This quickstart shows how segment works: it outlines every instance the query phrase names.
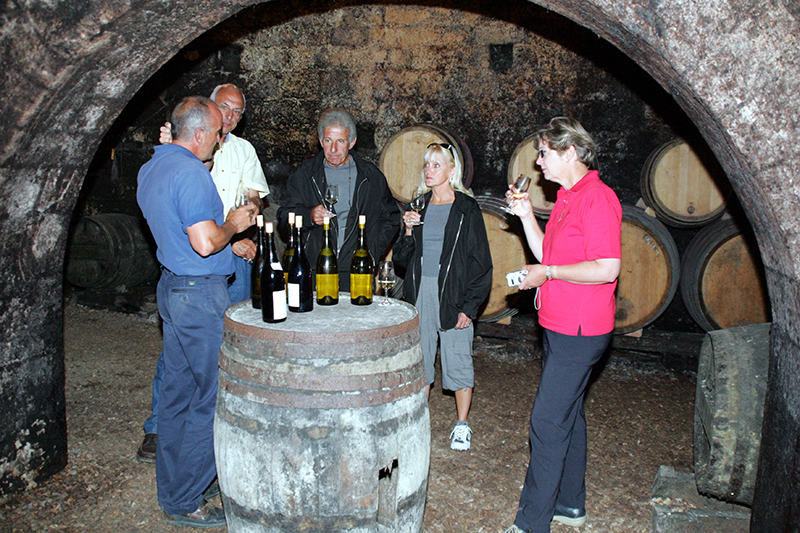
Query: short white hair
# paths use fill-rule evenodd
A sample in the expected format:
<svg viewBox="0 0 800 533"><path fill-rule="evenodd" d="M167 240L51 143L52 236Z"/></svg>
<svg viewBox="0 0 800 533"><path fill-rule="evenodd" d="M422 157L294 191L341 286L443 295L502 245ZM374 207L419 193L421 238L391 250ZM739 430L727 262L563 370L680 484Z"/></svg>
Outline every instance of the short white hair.
<svg viewBox="0 0 800 533"><path fill-rule="evenodd" d="M231 83L225 83L227 84L222 84L215 87L210 96L210 99L216 103L216 96L218 92L222 89L229 89L238 91L242 98L243 102L242 113L244 113L246 106L246 98L243 92L235 85Z"/></svg>

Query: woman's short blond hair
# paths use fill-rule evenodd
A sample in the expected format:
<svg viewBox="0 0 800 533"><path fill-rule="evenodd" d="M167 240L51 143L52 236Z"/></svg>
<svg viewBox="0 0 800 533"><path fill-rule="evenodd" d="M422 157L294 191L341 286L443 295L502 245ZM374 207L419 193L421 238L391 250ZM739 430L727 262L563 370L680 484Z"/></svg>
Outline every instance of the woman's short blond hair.
<svg viewBox="0 0 800 533"><path fill-rule="evenodd" d="M546 142L553 149L561 153L574 146L578 159L590 169L596 168L597 145L591 136L577 120L566 117L554 117L547 126L539 130L536 134L539 142Z"/></svg>

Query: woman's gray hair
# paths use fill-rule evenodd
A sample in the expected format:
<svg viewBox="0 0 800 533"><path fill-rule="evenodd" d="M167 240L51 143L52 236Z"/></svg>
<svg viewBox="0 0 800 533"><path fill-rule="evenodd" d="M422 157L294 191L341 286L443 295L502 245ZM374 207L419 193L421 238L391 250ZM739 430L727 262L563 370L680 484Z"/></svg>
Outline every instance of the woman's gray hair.
<svg viewBox="0 0 800 533"><path fill-rule="evenodd" d="M454 167L454 171L453 176L449 180L451 187L455 190L473 197L472 191L464 186L463 181L463 171L462 164L454 146L447 143L433 143L428 146L423 155L423 163L428 162L435 154L439 154ZM425 168L423 164L420 186L418 188L424 192L430 191L425 182Z"/></svg>
<svg viewBox="0 0 800 533"><path fill-rule="evenodd" d="M202 129L207 134L211 134L211 119L212 115L210 105L215 105L210 99L202 96L190 96L182 99L173 110L170 121L171 122L172 136L174 140L188 140L198 130Z"/></svg>
<svg viewBox="0 0 800 533"><path fill-rule="evenodd" d="M579 161L591 169L596 168L597 145L591 136L577 120L566 117L554 117L547 126L541 129L536 133L539 142L546 142L553 149L561 153L574 146Z"/></svg>
<svg viewBox="0 0 800 533"><path fill-rule="evenodd" d="M317 128L320 141L323 139L325 129L329 127L337 126L343 129L347 129L349 133L348 137L351 143L355 140L357 134L355 121L348 111L338 108L330 108L322 113L319 119Z"/></svg>
<svg viewBox="0 0 800 533"><path fill-rule="evenodd" d="M237 91L241 95L243 103L242 108L242 114L244 114L246 107L246 98L243 92L235 85L231 83L222 84L215 87L210 96L210 99L216 103L216 96L219 91L223 89L228 89Z"/></svg>

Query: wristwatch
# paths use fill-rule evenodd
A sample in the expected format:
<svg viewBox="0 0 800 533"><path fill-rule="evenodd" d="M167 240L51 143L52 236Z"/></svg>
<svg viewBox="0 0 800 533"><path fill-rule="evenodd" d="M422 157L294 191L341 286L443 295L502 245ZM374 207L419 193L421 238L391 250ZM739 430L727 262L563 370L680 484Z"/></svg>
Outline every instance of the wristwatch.
<svg viewBox="0 0 800 533"><path fill-rule="evenodd" d="M552 280L551 273L551 265L546 265L546 276L548 280Z"/></svg>

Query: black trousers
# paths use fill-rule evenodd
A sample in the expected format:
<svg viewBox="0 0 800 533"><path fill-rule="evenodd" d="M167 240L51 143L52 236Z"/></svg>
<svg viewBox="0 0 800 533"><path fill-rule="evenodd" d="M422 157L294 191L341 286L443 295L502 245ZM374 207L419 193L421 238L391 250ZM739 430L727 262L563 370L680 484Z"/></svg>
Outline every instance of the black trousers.
<svg viewBox="0 0 800 533"><path fill-rule="evenodd" d="M520 529L534 533L548 533L556 504L574 508L585 508L585 479L587 444L584 405L584 393L593 367L603 355L611 339L611 333L598 336L569 336L545 329L542 377L533 406L529 432L532 451L515 523Z"/></svg>

